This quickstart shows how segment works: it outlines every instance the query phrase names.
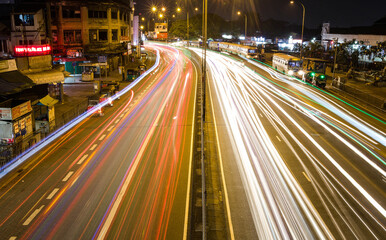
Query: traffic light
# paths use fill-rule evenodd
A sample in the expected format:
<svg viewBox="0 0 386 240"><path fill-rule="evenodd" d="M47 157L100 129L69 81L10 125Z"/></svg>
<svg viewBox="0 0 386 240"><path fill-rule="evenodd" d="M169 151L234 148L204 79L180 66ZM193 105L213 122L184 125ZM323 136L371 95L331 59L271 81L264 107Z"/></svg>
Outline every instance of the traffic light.
<svg viewBox="0 0 386 240"><path fill-rule="evenodd" d="M325 75L320 75L319 77L320 79L324 79L325 77Z"/></svg>
<svg viewBox="0 0 386 240"><path fill-rule="evenodd" d="M315 75L315 72L311 72L310 75L312 77L316 76Z"/></svg>

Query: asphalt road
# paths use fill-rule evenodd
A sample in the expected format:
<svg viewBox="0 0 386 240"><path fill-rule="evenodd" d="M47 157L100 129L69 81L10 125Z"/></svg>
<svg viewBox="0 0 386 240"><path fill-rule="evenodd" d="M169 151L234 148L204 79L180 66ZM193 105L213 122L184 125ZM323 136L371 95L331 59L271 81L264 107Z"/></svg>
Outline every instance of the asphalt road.
<svg viewBox="0 0 386 240"><path fill-rule="evenodd" d="M161 58L159 67L135 86L132 90L114 102L114 107L106 107L104 116L92 116L87 118L0 180L0 227L1 239L185 239L188 226L190 174L193 140L194 116L196 84L196 69L189 60L181 51L158 45L147 46L152 50L159 50Z"/></svg>
<svg viewBox="0 0 386 240"><path fill-rule="evenodd" d="M263 65L244 61L209 51L207 57L209 74L208 89L218 143L221 161L223 165L224 183L229 198L230 220L235 239L324 239L381 239L385 236L386 198L385 187L386 153L385 116L381 114L376 115L361 111L361 107L350 103L344 103L330 94L278 73Z"/></svg>

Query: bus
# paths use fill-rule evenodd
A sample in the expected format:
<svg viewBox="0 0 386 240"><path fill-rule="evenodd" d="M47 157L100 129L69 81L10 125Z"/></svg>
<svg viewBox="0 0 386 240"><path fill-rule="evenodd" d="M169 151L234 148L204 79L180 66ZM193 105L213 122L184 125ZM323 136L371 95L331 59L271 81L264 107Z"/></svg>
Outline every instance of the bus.
<svg viewBox="0 0 386 240"><path fill-rule="evenodd" d="M279 71L292 76L296 76L302 78L304 74L304 72L302 69L302 60L299 58L289 55L282 53L275 53L274 55L273 53L272 67L278 71Z"/></svg>
<svg viewBox="0 0 386 240"><path fill-rule="evenodd" d="M229 52L237 55L241 55L247 58L256 58L257 54L257 48L253 46L240 45L240 44L224 42L218 42L213 41L209 42L209 48L213 50Z"/></svg>

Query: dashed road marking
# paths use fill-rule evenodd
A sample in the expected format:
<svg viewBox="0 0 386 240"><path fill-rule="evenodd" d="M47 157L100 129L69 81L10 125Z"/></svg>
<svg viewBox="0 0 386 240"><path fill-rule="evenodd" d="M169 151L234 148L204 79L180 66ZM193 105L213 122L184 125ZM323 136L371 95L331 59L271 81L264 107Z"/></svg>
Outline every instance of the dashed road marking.
<svg viewBox="0 0 386 240"><path fill-rule="evenodd" d="M308 176L307 176L305 172L302 172L306 179L310 182L311 182L311 181Z"/></svg>
<svg viewBox="0 0 386 240"><path fill-rule="evenodd" d="M112 126L108 128L107 131L111 131L114 127L115 126Z"/></svg>
<svg viewBox="0 0 386 240"><path fill-rule="evenodd" d="M279 139L277 140L281 142L281 140L277 135L276 138Z"/></svg>
<svg viewBox="0 0 386 240"><path fill-rule="evenodd" d="M118 119L113 123L117 124L120 120L121 119Z"/></svg>
<svg viewBox="0 0 386 240"><path fill-rule="evenodd" d="M92 152L97 146L97 144L94 144L90 149Z"/></svg>
<svg viewBox="0 0 386 240"><path fill-rule="evenodd" d="M39 213L43 208L45 205L42 205L40 208L35 210L30 216L23 224L25 226L29 225L29 224Z"/></svg>
<svg viewBox="0 0 386 240"><path fill-rule="evenodd" d="M102 135L99 139L99 141L102 141L106 136L106 134Z"/></svg>
<svg viewBox="0 0 386 240"><path fill-rule="evenodd" d="M15 236L13 236L8 239L10 240L16 240L18 238Z"/></svg>
<svg viewBox="0 0 386 240"><path fill-rule="evenodd" d="M59 188L55 188L46 199L50 200L51 199L52 199L59 190Z"/></svg>
<svg viewBox="0 0 386 240"><path fill-rule="evenodd" d="M84 160L88 157L88 154L85 154L77 163L78 165L82 164Z"/></svg>
<svg viewBox="0 0 386 240"><path fill-rule="evenodd" d="M124 114L123 112L120 116L121 119L124 115Z"/></svg>
<svg viewBox="0 0 386 240"><path fill-rule="evenodd" d="M264 115L260 114L261 117L264 117L262 116Z"/></svg>
<svg viewBox="0 0 386 240"><path fill-rule="evenodd" d="M61 180L64 182L65 182L71 177L74 172L72 171L68 172L68 174Z"/></svg>

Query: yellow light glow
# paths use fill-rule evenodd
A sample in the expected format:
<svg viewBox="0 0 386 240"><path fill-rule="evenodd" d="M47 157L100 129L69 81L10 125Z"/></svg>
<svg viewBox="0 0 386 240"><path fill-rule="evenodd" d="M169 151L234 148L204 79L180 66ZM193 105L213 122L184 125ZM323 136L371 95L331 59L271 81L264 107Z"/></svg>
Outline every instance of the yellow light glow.
<svg viewBox="0 0 386 240"><path fill-rule="evenodd" d="M163 6L161 10L164 12L166 11L166 8L164 7Z"/></svg>
<svg viewBox="0 0 386 240"><path fill-rule="evenodd" d="M241 12L239 11L236 13L239 15L241 15Z"/></svg>
<svg viewBox="0 0 386 240"><path fill-rule="evenodd" d="M196 6L195 11L198 11L198 8Z"/></svg>
<svg viewBox="0 0 386 240"><path fill-rule="evenodd" d="M158 9L154 6L152 8L153 13L154 12Z"/></svg>
<svg viewBox="0 0 386 240"><path fill-rule="evenodd" d="M177 8L177 12L181 12L181 8Z"/></svg>
<svg viewBox="0 0 386 240"><path fill-rule="evenodd" d="M163 14L159 14L159 18L162 18L163 16Z"/></svg>

